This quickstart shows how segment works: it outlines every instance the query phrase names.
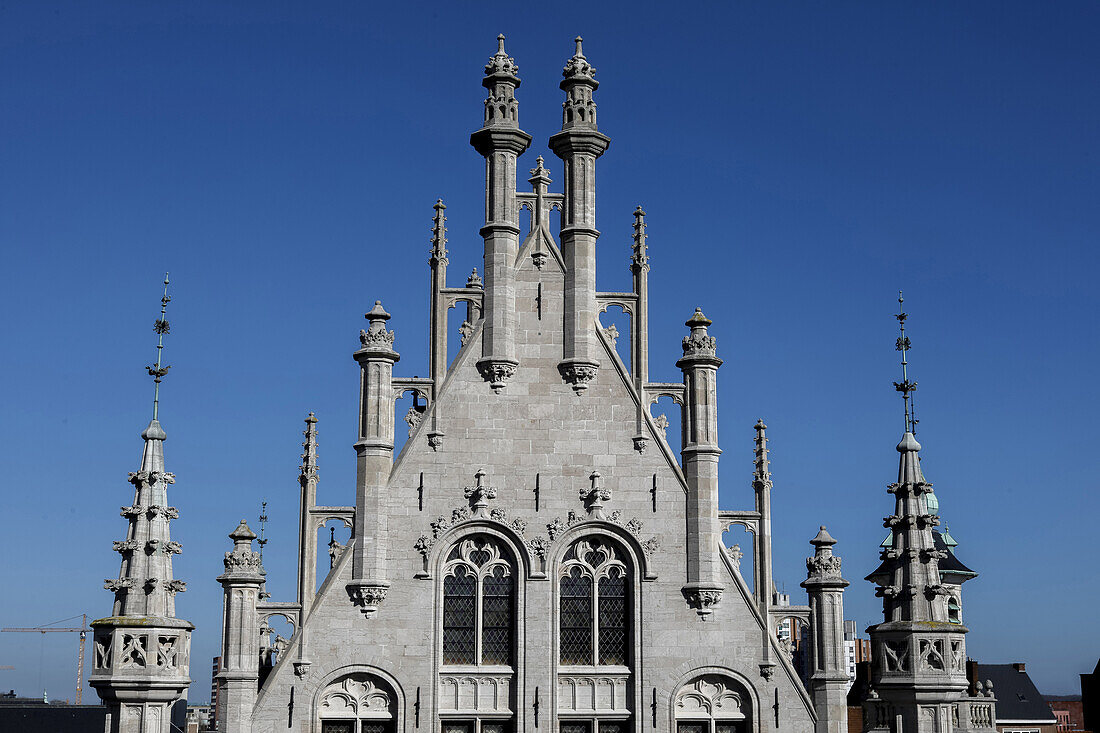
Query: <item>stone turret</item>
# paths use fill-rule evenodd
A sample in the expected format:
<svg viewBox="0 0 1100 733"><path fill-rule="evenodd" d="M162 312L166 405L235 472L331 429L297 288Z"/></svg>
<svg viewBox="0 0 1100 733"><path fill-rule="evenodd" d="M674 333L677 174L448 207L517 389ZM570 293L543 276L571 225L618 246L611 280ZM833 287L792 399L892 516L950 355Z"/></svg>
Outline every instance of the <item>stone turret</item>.
<svg viewBox="0 0 1100 733"><path fill-rule="evenodd" d="M864 705L864 729L868 731L918 731L987 729L980 721L985 714L972 716L967 695L965 626L949 619L947 599L949 592L942 582L939 564L948 554L936 547L933 528L940 524L940 516L929 508L939 504L933 499L932 486L923 475L920 457L921 446L915 437L911 401L917 383L908 380L907 352L911 344L905 333L905 312L896 315L902 329L896 347L901 353L902 381L894 384L905 403L905 430L897 448L899 455L898 479L886 489L895 499L894 512L883 520L891 535L881 550L881 565L866 578L876 584L876 595L883 599L884 622L868 628L875 663L872 670L872 690ZM993 703L985 698L979 704L983 711Z"/></svg>
<svg viewBox="0 0 1100 733"><path fill-rule="evenodd" d="M708 334L708 326L712 323L697 307L693 315L686 323L691 332L683 340L683 357L676 363L683 373L685 396L683 416L682 466L687 485L687 583L682 590L689 603L703 617L720 601L723 587L719 581L718 480L718 464L720 453L717 435L717 399L716 376L722 361L716 355L716 339Z"/></svg>
<svg viewBox="0 0 1100 733"><path fill-rule="evenodd" d="M597 312L596 291L596 241L599 236L595 216L595 162L608 148L610 139L598 131L593 94L599 84L594 78L595 70L583 54L581 37L577 37L575 54L565 66L560 87L566 94L563 110L562 130L549 138L549 147L563 162L563 182L564 196L560 236L562 254L566 267L564 303L565 314L564 353L559 369L564 379L579 393L584 391L598 369L596 337L594 331Z"/></svg>
<svg viewBox="0 0 1100 733"><path fill-rule="evenodd" d="M485 320L482 338L482 357L478 362L478 370L495 392L501 392L518 367L515 349L515 266L520 234L518 210L515 192L517 177L517 157L529 147L532 137L518 127L518 104L514 93L520 84L517 65L504 49L504 35L499 35L498 50L486 66L483 84L488 90L483 127L471 135L470 143L486 160L486 203L485 224L481 230L484 241L484 295L483 308Z"/></svg>
<svg viewBox="0 0 1100 733"><path fill-rule="evenodd" d="M221 666L215 680L218 687L218 706L215 712L220 731L249 731L252 712L258 689L260 653L260 626L257 606L265 575L259 553L252 550L252 543L256 536L243 519L229 536L233 543L233 549L224 556L225 572L216 579L224 588L223 632Z"/></svg>
<svg viewBox="0 0 1100 733"><path fill-rule="evenodd" d="M180 543L170 540L170 522L180 514L169 504L168 486L174 483L174 475L166 471L163 444L167 437L158 419L159 385L170 367L162 365L163 336L170 331L166 316L168 275L159 319L154 323L158 339L157 365L147 368L155 383L153 418L141 435L145 445L139 471L128 474L135 491L132 505L121 508L121 515L129 521L126 539L114 542L114 548L122 557L118 578L105 580L105 588L115 593L112 615L92 622L95 649L93 671L89 681L108 708L107 730L113 733L168 733L174 717L181 724L186 706L185 695L190 683L189 662L191 623L175 617L175 595L186 590L186 583L173 577L172 557L181 551Z"/></svg>
<svg viewBox="0 0 1100 733"><path fill-rule="evenodd" d="M359 438L355 445L357 455L356 506L352 543L353 547L353 579L346 586L350 598L367 616L373 613L385 598L389 586L386 569L387 517L380 509L381 495L388 481L393 464L394 424L393 365L401 358L393 348L395 333L386 329L386 323L391 317L377 300L374 307L365 317L369 320L369 327L360 333L361 349L355 352L354 357L361 367Z"/></svg>
<svg viewBox="0 0 1100 733"><path fill-rule="evenodd" d="M828 533L825 526L821 526L818 534L810 542L815 548L815 555L806 560L808 576L801 586L807 590L811 612L812 643L809 665L809 688L818 717L815 733L848 733L848 725L846 696L849 681L844 634L843 590L850 584L841 575L841 558L833 554L832 546L837 542Z"/></svg>

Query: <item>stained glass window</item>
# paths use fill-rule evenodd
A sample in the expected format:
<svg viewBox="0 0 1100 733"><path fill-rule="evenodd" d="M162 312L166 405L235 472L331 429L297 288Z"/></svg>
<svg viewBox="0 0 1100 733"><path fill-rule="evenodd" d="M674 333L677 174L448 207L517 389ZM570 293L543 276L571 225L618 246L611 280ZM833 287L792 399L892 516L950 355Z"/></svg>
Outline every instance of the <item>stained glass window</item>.
<svg viewBox="0 0 1100 733"><path fill-rule="evenodd" d="M460 540L450 552L444 571L443 663L447 665L511 665L515 616L514 572L509 557L494 539L479 535Z"/></svg>
<svg viewBox="0 0 1100 733"><path fill-rule="evenodd" d="M608 571L608 575L600 579L598 587L599 591L598 612L598 635L599 665L626 665L627 629L626 598L626 579L622 568L614 567Z"/></svg>
<svg viewBox="0 0 1100 733"><path fill-rule="evenodd" d="M574 566L560 581L561 600L560 617L560 662L565 665L585 665L592 664L592 581L579 566Z"/></svg>

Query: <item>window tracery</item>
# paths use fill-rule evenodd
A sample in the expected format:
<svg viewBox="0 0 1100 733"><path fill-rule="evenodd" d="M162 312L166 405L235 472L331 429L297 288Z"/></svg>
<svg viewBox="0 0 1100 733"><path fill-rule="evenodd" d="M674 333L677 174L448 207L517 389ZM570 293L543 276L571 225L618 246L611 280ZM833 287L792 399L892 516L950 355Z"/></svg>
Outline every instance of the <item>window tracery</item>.
<svg viewBox="0 0 1100 733"><path fill-rule="evenodd" d="M627 601L629 585L629 570L623 559L623 554L613 545L600 539L591 537L576 541L565 554L559 573L559 660L562 665L604 665L625 666L628 662L629 619Z"/></svg>
<svg viewBox="0 0 1100 733"><path fill-rule="evenodd" d="M443 569L443 665L512 665L515 594L514 583L516 574L509 554L495 539L481 535L461 539L450 551Z"/></svg>

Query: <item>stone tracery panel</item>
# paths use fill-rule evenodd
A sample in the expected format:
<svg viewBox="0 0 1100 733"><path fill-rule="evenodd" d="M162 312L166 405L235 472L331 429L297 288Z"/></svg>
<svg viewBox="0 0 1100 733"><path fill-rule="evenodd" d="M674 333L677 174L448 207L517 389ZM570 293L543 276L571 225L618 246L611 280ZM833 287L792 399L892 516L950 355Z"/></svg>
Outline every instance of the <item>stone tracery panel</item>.
<svg viewBox="0 0 1100 733"><path fill-rule="evenodd" d="M742 686L732 678L721 674L705 674L691 680L680 688L674 699L674 713L676 719L700 719L707 718L727 720L743 720L748 718L751 710L749 702Z"/></svg>
<svg viewBox="0 0 1100 733"><path fill-rule="evenodd" d="M339 719L355 718L360 719L391 719L393 715L394 698L388 687L383 685L374 676L364 672L356 672L337 679L328 684L320 694L319 703L319 712L322 719L334 718Z"/></svg>

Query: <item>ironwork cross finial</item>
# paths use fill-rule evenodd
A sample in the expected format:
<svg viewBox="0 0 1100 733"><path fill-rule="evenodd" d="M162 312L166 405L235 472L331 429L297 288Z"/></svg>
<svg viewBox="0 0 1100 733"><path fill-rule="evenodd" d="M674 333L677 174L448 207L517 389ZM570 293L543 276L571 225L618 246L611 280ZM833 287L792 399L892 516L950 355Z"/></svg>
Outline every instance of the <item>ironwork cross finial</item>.
<svg viewBox="0 0 1100 733"><path fill-rule="evenodd" d="M158 420L159 402L159 387L163 378L171 367L170 365L162 365L162 352L164 344L164 335L169 333L169 323L166 317L166 308L172 297L168 296L169 275L166 271L164 282L164 291L162 296L160 317L154 322L154 331L158 336L156 365L147 366L147 373L154 378L154 390L153 419Z"/></svg>
<svg viewBox="0 0 1100 733"><path fill-rule="evenodd" d="M268 518L266 511L267 502L263 500L261 508L261 513L259 517L260 533L259 539L257 541L259 548L259 558L262 565L262 556L264 547L268 541L265 536L266 525Z"/></svg>
<svg viewBox="0 0 1100 733"><path fill-rule="evenodd" d="M915 415L915 405L912 394L917 387L917 383L908 380L907 369L907 353L911 345L910 339L905 335L905 322L909 315L902 310L904 301L902 291L899 290L899 313L894 317L899 321L900 334L896 342L896 350L901 352L901 362L903 378L901 382L894 382L895 389L902 394L904 405L905 433L915 433L915 426L917 422Z"/></svg>

